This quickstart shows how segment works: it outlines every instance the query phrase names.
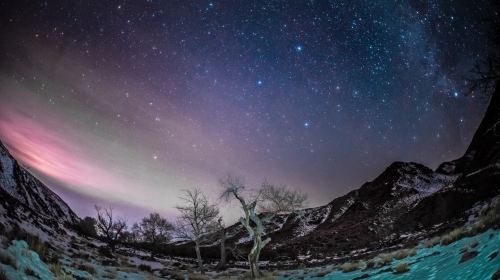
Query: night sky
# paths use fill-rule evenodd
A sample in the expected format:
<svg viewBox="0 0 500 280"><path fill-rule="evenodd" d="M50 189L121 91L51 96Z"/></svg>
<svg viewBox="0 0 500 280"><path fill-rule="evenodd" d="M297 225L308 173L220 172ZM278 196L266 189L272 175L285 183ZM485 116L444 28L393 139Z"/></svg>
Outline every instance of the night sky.
<svg viewBox="0 0 500 280"><path fill-rule="evenodd" d="M243 175L251 186L265 179L299 189L309 194L309 207L325 203L373 178L393 161L417 161L434 168L441 162L459 157L465 150L484 112L486 102L475 94L467 94L465 81L475 63L488 53L490 35L484 20L494 13L487 1L156 1L3 1L0 5L0 138L18 159L58 193L81 215L91 214L93 203L113 204L134 220L152 209L173 216L181 189L198 186L214 198L219 190L218 179L230 172Z"/></svg>

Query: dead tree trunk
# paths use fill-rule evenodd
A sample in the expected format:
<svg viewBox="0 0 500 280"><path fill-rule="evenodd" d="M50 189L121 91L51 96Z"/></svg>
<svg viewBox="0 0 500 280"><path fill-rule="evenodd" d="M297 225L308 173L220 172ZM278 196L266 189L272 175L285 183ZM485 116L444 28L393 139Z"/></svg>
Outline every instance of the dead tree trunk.
<svg viewBox="0 0 500 280"><path fill-rule="evenodd" d="M226 239L226 232L225 228L221 228L220 233L220 261L218 265L218 268L221 269L225 269L226 267L226 245L225 247Z"/></svg>
<svg viewBox="0 0 500 280"><path fill-rule="evenodd" d="M203 274L204 274L204 270L203 263L201 256L200 248L200 244L199 240L196 240L195 243L195 247L196 255L198 263L199 269L200 267L200 273Z"/></svg>

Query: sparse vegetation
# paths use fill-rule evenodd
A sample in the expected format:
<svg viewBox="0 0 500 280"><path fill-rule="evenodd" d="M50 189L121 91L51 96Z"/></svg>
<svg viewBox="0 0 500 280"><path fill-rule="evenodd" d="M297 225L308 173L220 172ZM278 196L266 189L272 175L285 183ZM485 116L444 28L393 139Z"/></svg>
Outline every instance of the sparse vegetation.
<svg viewBox="0 0 500 280"><path fill-rule="evenodd" d="M405 273L409 271L409 265L406 263L401 263L397 265L394 269L394 273L396 274L400 274Z"/></svg>
<svg viewBox="0 0 500 280"><path fill-rule="evenodd" d="M77 280L72 276L74 275L68 274L67 274L63 272L64 273L56 277L58 278L55 279L60 280Z"/></svg>
<svg viewBox="0 0 500 280"><path fill-rule="evenodd" d="M500 218L500 203L498 203L490 208L486 214L478 218L472 225L470 231L474 234L476 234L488 228L492 225L499 222Z"/></svg>
<svg viewBox="0 0 500 280"><path fill-rule="evenodd" d="M393 253L394 259L399 260L401 260L407 258L407 257L416 255L416 250L415 248L412 248L408 249L403 249L396 251Z"/></svg>
<svg viewBox="0 0 500 280"><path fill-rule="evenodd" d="M41 260L46 262L50 259L49 249L46 243L42 241L39 237L15 225L11 230L7 232L5 236L7 240L6 242L10 242L14 240L23 240L27 243L29 248L38 254Z"/></svg>
<svg viewBox="0 0 500 280"><path fill-rule="evenodd" d="M377 257L377 263L382 266L388 265L389 264L393 261L393 257L392 254L388 253L382 253L384 254L379 254Z"/></svg>
<svg viewBox="0 0 500 280"><path fill-rule="evenodd" d="M339 265L339 269L346 273L349 272L351 272L360 269L361 265L360 266L360 262L348 262L350 263L346 263Z"/></svg>
<svg viewBox="0 0 500 280"><path fill-rule="evenodd" d="M86 271L90 274L93 275L95 275L96 271L94 266L91 264L86 263L78 265L78 267L77 267L79 270Z"/></svg>
<svg viewBox="0 0 500 280"><path fill-rule="evenodd" d="M392 263L394 259L395 260L401 260L406 258L412 256L416 255L416 248L409 248L405 249L401 249L396 251L384 253L379 254L378 256L374 258L372 262L375 264L368 266L366 267L383 266L388 265Z"/></svg>
<svg viewBox="0 0 500 280"><path fill-rule="evenodd" d="M28 268L25 270L25 274L29 276L35 277L36 278L40 278L37 273L30 268Z"/></svg>
<svg viewBox="0 0 500 280"><path fill-rule="evenodd" d="M51 272L55 275L57 280L75 280L75 279L72 275L65 272L63 268L59 262L52 264L49 266Z"/></svg>
<svg viewBox="0 0 500 280"><path fill-rule="evenodd" d="M137 266L138 269L142 271L144 271L151 272L152 270L151 266L145 264L141 264Z"/></svg>
<svg viewBox="0 0 500 280"><path fill-rule="evenodd" d="M438 236L436 236L429 239L426 239L421 242L422 246L426 248L430 248L435 246L439 244L441 240L442 239Z"/></svg>
<svg viewBox="0 0 500 280"><path fill-rule="evenodd" d="M499 217L500 209L500 203L496 204L489 209L487 213L481 216L469 227L462 227L456 228L441 237L441 244L448 245L458 240L467 236L474 236L495 224L499 222L500 216Z"/></svg>
<svg viewBox="0 0 500 280"><path fill-rule="evenodd" d="M105 271L103 277L111 279L116 279L117 273L118 272L114 269L109 270Z"/></svg>
<svg viewBox="0 0 500 280"><path fill-rule="evenodd" d="M87 216L79 221L76 226L76 230L81 234L86 237L96 237L97 235L96 227L97 221L95 218Z"/></svg>
<svg viewBox="0 0 500 280"><path fill-rule="evenodd" d="M148 274L146 278L146 280L157 280L158 279L155 275L151 274Z"/></svg>
<svg viewBox="0 0 500 280"><path fill-rule="evenodd" d="M0 280L9 280L7 277L6 273L5 272L1 266L0 269Z"/></svg>
<svg viewBox="0 0 500 280"><path fill-rule="evenodd" d="M463 227L458 227L460 228L455 228L455 229L449 232L441 237L441 244L444 245L448 245L466 236L467 232L467 230Z"/></svg>
<svg viewBox="0 0 500 280"><path fill-rule="evenodd" d="M63 274L64 272L62 267L60 263L58 261L57 263L51 264L49 267L50 270L54 275L59 276Z"/></svg>
<svg viewBox="0 0 500 280"><path fill-rule="evenodd" d="M324 277L330 273L331 273L331 270L325 269L321 269L323 270L318 271L315 276L316 277Z"/></svg>
<svg viewBox="0 0 500 280"><path fill-rule="evenodd" d="M6 265L12 266L13 268L17 268L17 263L15 259L9 252L2 250L0 250L0 262Z"/></svg>

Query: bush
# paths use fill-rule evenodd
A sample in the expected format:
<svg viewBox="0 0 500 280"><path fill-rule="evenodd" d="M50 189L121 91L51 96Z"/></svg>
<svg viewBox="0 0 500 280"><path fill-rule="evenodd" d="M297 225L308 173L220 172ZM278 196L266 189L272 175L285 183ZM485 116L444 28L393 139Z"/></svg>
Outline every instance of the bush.
<svg viewBox="0 0 500 280"><path fill-rule="evenodd" d="M397 274L401 274L409 271L409 267L407 263L401 263L394 268L394 273Z"/></svg>
<svg viewBox="0 0 500 280"><path fill-rule="evenodd" d="M379 262L382 266L390 264L393 260L393 255L389 253L378 254L378 260Z"/></svg>
<svg viewBox="0 0 500 280"><path fill-rule="evenodd" d="M55 264L51 264L49 268L50 268L50 270L53 274L57 276L61 276L64 272L62 266L61 267L60 263L53 263Z"/></svg>
<svg viewBox="0 0 500 280"><path fill-rule="evenodd" d="M95 267L93 265L89 264L80 264L78 267L79 270L86 271L92 275L94 275L96 272Z"/></svg>
<svg viewBox="0 0 500 280"><path fill-rule="evenodd" d="M323 270L318 271L315 276L315 277L322 278L329 274L330 272L331 274L331 271L327 269L323 269Z"/></svg>
<svg viewBox="0 0 500 280"><path fill-rule="evenodd" d="M9 252L3 250L1 251L0 252L0 262L6 265L12 266L12 267L17 269L17 262L15 259Z"/></svg>
<svg viewBox="0 0 500 280"><path fill-rule="evenodd" d="M354 271L359 269L360 267L360 263L358 262L355 262L351 263L345 263L340 265L339 268L345 273Z"/></svg>
<svg viewBox="0 0 500 280"><path fill-rule="evenodd" d="M58 263L52 264L50 265L50 269L54 275L55 275L57 280L75 280L75 279L71 274L67 274L62 267L60 263L56 262Z"/></svg>
<svg viewBox="0 0 500 280"><path fill-rule="evenodd" d="M435 246L436 245L440 243L441 239L440 237L436 236L435 237L422 241L422 245L426 248L430 248Z"/></svg>
<svg viewBox="0 0 500 280"><path fill-rule="evenodd" d="M98 248L98 253L102 256L110 258L114 258L114 257L112 253L110 248L106 246L102 246Z"/></svg>
<svg viewBox="0 0 500 280"><path fill-rule="evenodd" d="M31 276L37 278L39 278L38 274L31 269L29 268L28 267L25 271L25 273L27 276Z"/></svg>
<svg viewBox="0 0 500 280"><path fill-rule="evenodd" d="M446 245L448 245L466 236L467 231L465 228L461 227L453 230L446 234L441 237L441 244Z"/></svg>
<svg viewBox="0 0 500 280"><path fill-rule="evenodd" d="M139 266L138 264L138 269L142 271L144 271L151 272L152 270L152 268L148 265L144 264L140 264Z"/></svg>
<svg viewBox="0 0 500 280"><path fill-rule="evenodd" d="M95 218L87 216L81 220L76 224L76 228L78 232L82 235L86 237L95 237L97 236L96 227L97 222Z"/></svg>
<svg viewBox="0 0 500 280"><path fill-rule="evenodd" d="M394 258L398 260L401 260L410 256L412 256L416 255L416 249L412 248L413 249L404 249L396 251L393 254Z"/></svg>

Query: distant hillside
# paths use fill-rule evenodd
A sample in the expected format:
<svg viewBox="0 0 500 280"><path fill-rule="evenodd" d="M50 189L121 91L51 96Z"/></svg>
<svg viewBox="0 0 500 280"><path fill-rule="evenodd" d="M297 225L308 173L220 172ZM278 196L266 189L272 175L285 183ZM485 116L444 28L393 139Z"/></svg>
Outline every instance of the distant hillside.
<svg viewBox="0 0 500 280"><path fill-rule="evenodd" d="M31 174L13 158L6 147L0 141L0 222L5 226L10 226L16 224L26 227L35 227L47 232L51 232L54 230L62 231L64 225L74 224L79 218L62 199Z"/></svg>

